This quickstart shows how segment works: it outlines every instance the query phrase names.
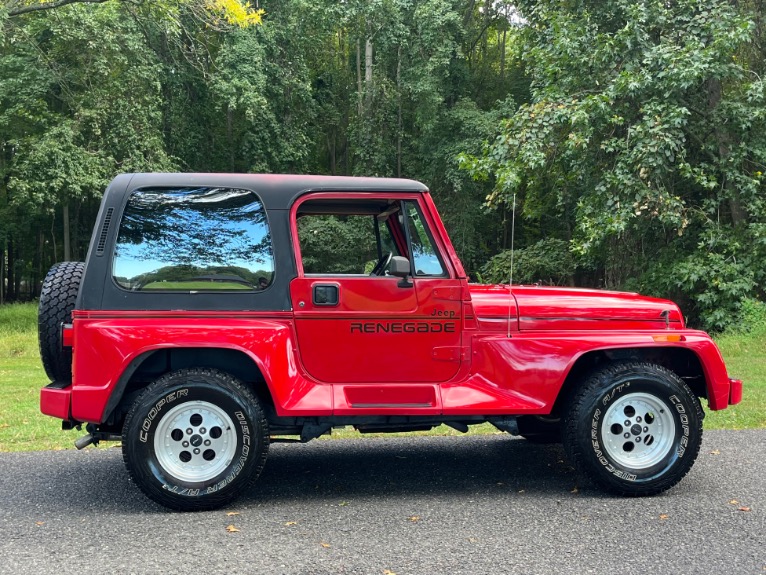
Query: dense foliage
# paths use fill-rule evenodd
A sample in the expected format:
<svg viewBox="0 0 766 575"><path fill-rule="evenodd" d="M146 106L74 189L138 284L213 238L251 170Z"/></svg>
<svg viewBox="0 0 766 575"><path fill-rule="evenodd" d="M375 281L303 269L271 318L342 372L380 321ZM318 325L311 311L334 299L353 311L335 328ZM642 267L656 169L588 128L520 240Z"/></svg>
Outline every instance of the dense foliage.
<svg viewBox="0 0 766 575"><path fill-rule="evenodd" d="M5 18L0 42L0 160L0 302L34 297L43 273L55 260L84 258L101 191L117 172L160 170L292 172L413 177L429 182L468 266L476 269L505 244L501 214L484 210L481 202L491 187L460 170L454 157L461 151L480 153L482 142L492 137L502 116L513 111L507 102L526 96L528 84L518 65L511 64L509 8L497 3L486 9L483 2L387 0L280 0L251 3L263 20L247 27L211 19L233 1L208 0L110 1L94 3L80 2ZM18 0L14 5L50 4ZM213 16L202 17L203 9L213 10Z"/></svg>
<svg viewBox="0 0 766 575"><path fill-rule="evenodd" d="M488 200L491 205L509 205L515 194L523 212L522 228L533 228L527 235L566 240L574 257L567 272L573 280L616 288L633 288L678 300L707 328L721 329L731 322L747 297L761 297L766 271L766 206L763 201L763 174L766 170L766 110L764 103L763 5L759 2L738 4L722 0L685 0L636 2L629 0L538 1L518 2L527 22L520 32L523 56L532 84L532 100L520 106L501 126L500 134L483 157L465 160L477 174L494 174L498 184ZM507 272L501 255L488 268Z"/></svg>
<svg viewBox="0 0 766 575"><path fill-rule="evenodd" d="M71 0L0 0L0 302L35 297L44 271L56 260L84 258L102 189L117 172L144 170L298 172L412 177L429 184L459 254L473 278L506 282L510 274L511 206L517 197L515 280L632 289L677 299L696 324L717 330L731 323L744 302L761 297L766 271L766 204L762 201L766 158L763 6L760 1L688 0L634 2L629 0L525 0L512 3L484 0L189 0ZM342 254L341 235L321 232L333 254Z"/></svg>

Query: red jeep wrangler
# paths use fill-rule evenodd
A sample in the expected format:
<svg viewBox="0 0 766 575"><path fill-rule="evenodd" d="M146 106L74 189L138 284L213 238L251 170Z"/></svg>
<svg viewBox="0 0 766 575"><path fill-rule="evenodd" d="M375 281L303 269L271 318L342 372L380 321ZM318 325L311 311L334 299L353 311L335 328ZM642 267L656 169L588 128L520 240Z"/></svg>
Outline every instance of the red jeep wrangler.
<svg viewBox="0 0 766 575"><path fill-rule="evenodd" d="M231 501L260 474L271 441L310 441L338 426L353 426L361 432L425 430L443 423L462 432L482 421L533 441L562 441L573 464L603 488L626 496L652 495L672 487L687 474L700 450L703 414L700 397L715 411L741 401L742 382L729 378L718 349L707 334L686 328L679 308L671 302L632 294L578 289L470 284L425 186L411 180L281 175L130 174L118 176L106 190L85 263L57 263L46 276L40 300L39 324L42 359L52 383L41 390L41 412L62 419L65 430L86 423L89 434L77 441L78 448L99 440L121 440L126 469L144 493L164 506L181 510L212 509ZM338 254L337 244L354 247Z"/></svg>

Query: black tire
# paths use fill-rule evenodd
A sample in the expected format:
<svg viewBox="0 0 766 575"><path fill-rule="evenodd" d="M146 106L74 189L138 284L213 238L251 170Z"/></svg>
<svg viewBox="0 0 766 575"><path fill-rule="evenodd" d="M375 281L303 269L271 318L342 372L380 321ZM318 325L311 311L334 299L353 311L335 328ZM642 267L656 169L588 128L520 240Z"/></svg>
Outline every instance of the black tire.
<svg viewBox="0 0 766 575"><path fill-rule="evenodd" d="M676 485L691 469L701 446L703 413L699 400L676 374L656 364L633 362L621 362L593 372L573 396L564 419L564 447L571 461L578 470L606 490L623 496L642 496L658 494Z"/></svg>
<svg viewBox="0 0 766 575"><path fill-rule="evenodd" d="M122 438L123 458L131 478L148 497L170 509L186 511L217 509L233 500L258 477L265 463L269 442L268 425L258 400L249 389L228 374L213 369L184 369L167 374L148 386L132 406L124 422Z"/></svg>
<svg viewBox="0 0 766 575"><path fill-rule="evenodd" d="M61 325L72 321L72 316L84 271L84 262L61 262L51 267L43 282L40 295L38 311L38 331L40 352L43 365L48 377L53 381L72 382L72 350L63 347Z"/></svg>
<svg viewBox="0 0 766 575"><path fill-rule="evenodd" d="M558 418L553 418L545 416L520 416L517 420L520 436L532 443L539 444L553 444L562 442L562 433L561 420Z"/></svg>

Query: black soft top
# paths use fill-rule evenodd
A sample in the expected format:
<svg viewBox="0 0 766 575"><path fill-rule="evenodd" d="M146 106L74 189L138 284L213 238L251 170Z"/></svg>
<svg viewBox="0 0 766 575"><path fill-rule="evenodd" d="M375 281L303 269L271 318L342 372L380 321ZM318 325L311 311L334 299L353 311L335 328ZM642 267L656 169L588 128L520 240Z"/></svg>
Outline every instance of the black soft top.
<svg viewBox="0 0 766 575"><path fill-rule="evenodd" d="M96 310L270 310L275 311L290 310L289 283L297 275L289 224L285 212L301 194L321 191L336 192L400 192L423 193L428 190L422 183L409 179L301 175L183 173L137 173L119 175L109 185L104 195L87 256L84 276L75 309ZM124 290L113 281L111 270L112 256L122 214L131 192L141 188L163 188L219 187L251 190L258 195L267 211L274 252L275 270L272 284L266 289L259 292L228 293L220 292L190 294Z"/></svg>
<svg viewBox="0 0 766 575"><path fill-rule="evenodd" d="M146 187L224 187L246 189L256 192L263 202L267 210L280 209L287 209L299 195L310 191L357 192L383 192L387 191L410 192L428 192L426 185L410 179L308 175L264 174L177 173L136 173L119 175L113 181L108 188L104 203L116 207L121 206L126 195L136 189Z"/></svg>

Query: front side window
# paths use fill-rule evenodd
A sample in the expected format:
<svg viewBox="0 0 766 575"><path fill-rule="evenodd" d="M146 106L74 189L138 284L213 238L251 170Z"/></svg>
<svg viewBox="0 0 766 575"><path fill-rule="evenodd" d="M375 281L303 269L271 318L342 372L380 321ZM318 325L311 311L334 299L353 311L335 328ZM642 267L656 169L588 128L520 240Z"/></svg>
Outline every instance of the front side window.
<svg viewBox="0 0 766 575"><path fill-rule="evenodd" d="M412 202L405 202L406 217L410 239L412 256L414 261L415 276L445 276L445 270L435 249L429 233L418 207Z"/></svg>
<svg viewBox="0 0 766 575"><path fill-rule="evenodd" d="M173 291L248 290L255 291L266 289L272 283L274 272L273 249L265 210L257 196L250 190L202 187L198 188L145 188L133 192L124 211L116 244L113 269L114 280L123 288L136 291L168 290Z"/></svg>
<svg viewBox="0 0 766 575"><path fill-rule="evenodd" d="M356 201L343 206L324 207L321 202L307 203L298 219L298 231L304 274L358 275L369 275L380 261L387 259L387 254L398 255L399 253L383 215L382 219L378 217L380 213L387 206L374 203L367 204ZM321 213L323 210L332 211L336 209L338 213ZM320 213L311 213L311 209L317 209ZM344 210L361 213L343 213Z"/></svg>

